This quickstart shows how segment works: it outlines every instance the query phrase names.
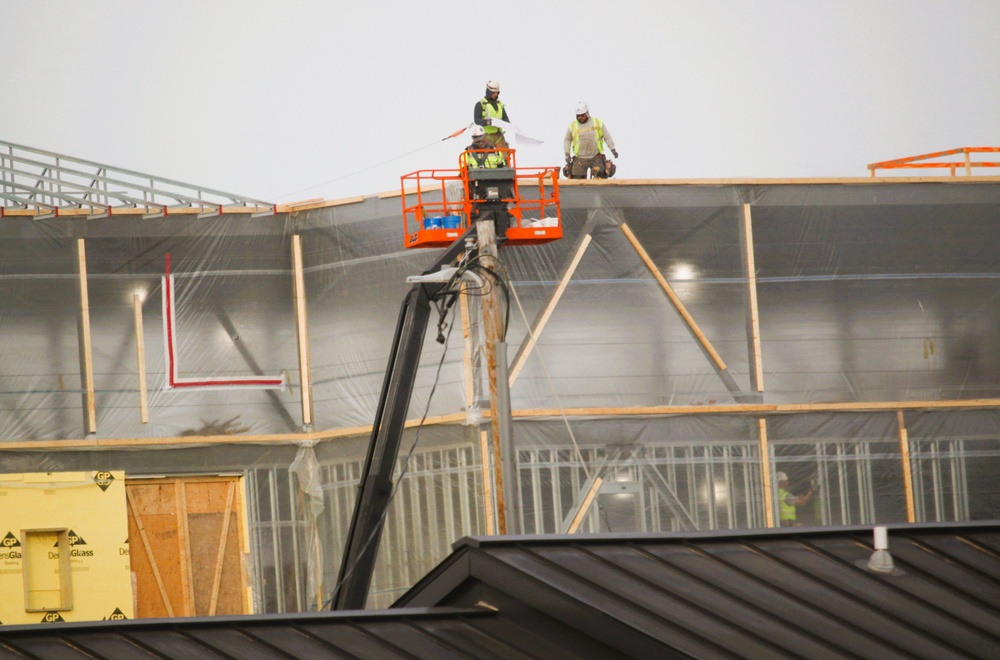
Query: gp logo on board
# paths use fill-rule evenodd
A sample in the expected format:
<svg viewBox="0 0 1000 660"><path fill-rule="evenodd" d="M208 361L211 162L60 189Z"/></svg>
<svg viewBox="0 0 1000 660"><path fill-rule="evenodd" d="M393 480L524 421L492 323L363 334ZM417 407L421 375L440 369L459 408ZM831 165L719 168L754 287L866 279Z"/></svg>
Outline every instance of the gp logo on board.
<svg viewBox="0 0 1000 660"><path fill-rule="evenodd" d="M104 619L102 620L116 621L123 620L127 620L128 617L119 609L121 608L116 608L113 613Z"/></svg>
<svg viewBox="0 0 1000 660"><path fill-rule="evenodd" d="M18 539L9 531L6 536L0 539L0 560L22 559L22 554L18 549L21 545Z"/></svg>
<svg viewBox="0 0 1000 660"><path fill-rule="evenodd" d="M94 482L105 492L115 480L114 476L108 471L98 471L94 473L93 478Z"/></svg>
<svg viewBox="0 0 1000 660"><path fill-rule="evenodd" d="M65 621L58 612L46 612L42 619L40 623L48 623L65 622Z"/></svg>
<svg viewBox="0 0 1000 660"><path fill-rule="evenodd" d="M80 549L75 546L87 545L86 541L71 529L67 534L70 548L70 557L89 557L94 556L94 551L89 549ZM55 559L59 556L58 552L49 551L49 559ZM58 542L53 546L58 548Z"/></svg>

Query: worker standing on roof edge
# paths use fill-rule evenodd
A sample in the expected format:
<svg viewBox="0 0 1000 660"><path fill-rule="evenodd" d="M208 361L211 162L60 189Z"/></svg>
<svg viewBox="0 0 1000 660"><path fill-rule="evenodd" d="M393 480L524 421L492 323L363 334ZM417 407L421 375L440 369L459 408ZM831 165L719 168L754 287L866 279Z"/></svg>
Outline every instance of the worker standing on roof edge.
<svg viewBox="0 0 1000 660"><path fill-rule="evenodd" d="M564 140L564 150L566 165L563 170L564 175L573 179L586 179L589 171L592 178L607 178L614 175L617 166L603 155L605 143L617 159L618 154L612 137L606 126L600 119L590 116L587 104L581 101L576 105L574 121L568 127Z"/></svg>
<svg viewBox="0 0 1000 660"><path fill-rule="evenodd" d="M483 127L487 137L493 145L504 150L508 148L503 129L498 126L491 125L494 119L510 122L504 104L499 100L500 86L496 80L488 80L484 97L475 104L473 118L475 124Z"/></svg>
<svg viewBox="0 0 1000 660"><path fill-rule="evenodd" d="M786 473L780 471L776 473L776 478L778 482L778 497L780 526L784 527L801 525L797 518L797 507L805 505L812 497L816 488L815 484L811 484L809 490L803 495L798 496L792 493L788 490L789 480Z"/></svg>

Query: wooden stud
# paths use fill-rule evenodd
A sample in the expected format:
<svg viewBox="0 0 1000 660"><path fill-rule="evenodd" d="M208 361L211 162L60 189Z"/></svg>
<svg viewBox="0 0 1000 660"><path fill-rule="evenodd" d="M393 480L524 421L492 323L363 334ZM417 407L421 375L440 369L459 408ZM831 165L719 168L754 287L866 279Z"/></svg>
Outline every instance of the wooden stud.
<svg viewBox="0 0 1000 660"><path fill-rule="evenodd" d="M581 525L586 514L589 510L603 483L603 479L597 476L580 505L569 526L566 532L571 534L575 533Z"/></svg>
<svg viewBox="0 0 1000 660"><path fill-rule="evenodd" d="M766 421L764 418L758 418L757 423L762 480L763 496L765 508L765 523L768 528L775 527L774 509L774 505L772 497L771 470Z"/></svg>
<svg viewBox="0 0 1000 660"><path fill-rule="evenodd" d="M303 424L307 427L313 423L313 401L311 391L310 359L308 337L307 308L304 278L301 238L300 234L293 234L292 239L292 257L294 276L294 294L301 392L301 404Z"/></svg>
<svg viewBox="0 0 1000 660"><path fill-rule="evenodd" d="M84 394L85 428L87 434L95 434L97 430L96 419L95 393L91 339L89 300L86 261L85 241L81 238L77 240L77 249L76 253L80 300L80 332L79 339L81 350L82 374Z"/></svg>
<svg viewBox="0 0 1000 660"><path fill-rule="evenodd" d="M465 381L465 404L468 411L476 404L475 397L475 370L473 360L473 342L468 299L468 282L463 281L460 285L459 302L464 343L463 358Z"/></svg>
<svg viewBox="0 0 1000 660"><path fill-rule="evenodd" d="M555 307L558 303L592 239L591 235L587 234L582 240L575 254L541 316L531 330L523 346L509 372L508 383L511 388L545 327Z"/></svg>
<svg viewBox="0 0 1000 660"><path fill-rule="evenodd" d="M757 292L751 210L750 204L743 204L743 211L742 234L748 291L748 330L750 335L751 387L755 392L763 392L763 370Z"/></svg>
<svg viewBox="0 0 1000 660"><path fill-rule="evenodd" d="M222 527L215 571L208 615L213 617L216 613L223 569L225 560L225 552L228 541L229 528L233 505L235 486L235 482L231 481L228 483L227 500Z"/></svg>
<svg viewBox="0 0 1000 660"><path fill-rule="evenodd" d="M702 332L693 318L688 312L669 284L662 275L634 234L626 224L622 224L621 229L661 287L684 321L691 333L699 343L719 371L726 371L726 365Z"/></svg>
<svg viewBox="0 0 1000 660"><path fill-rule="evenodd" d="M486 431L480 431L480 443L483 483L483 492L484 510L486 526L486 533L491 536L496 534L494 514L494 504L492 492L492 477L490 467L490 453L488 439L488 435Z"/></svg>
<svg viewBox="0 0 1000 660"><path fill-rule="evenodd" d="M907 521L911 523L915 522L915 509L914 494L912 480L912 471L908 438L908 434L905 424L903 410L898 410L897 414L898 434L900 443L901 459L903 475L907 514Z"/></svg>
<svg viewBox="0 0 1000 660"><path fill-rule="evenodd" d="M143 325L142 302L139 294L133 294L133 307L136 339L137 361L137 371L140 413L140 422L144 424L148 423L149 419L148 399L144 342L144 330Z"/></svg>
<svg viewBox="0 0 1000 660"><path fill-rule="evenodd" d="M496 355L496 344L502 341L503 323L499 298L499 287L493 286L482 298L485 341L485 349L490 396L490 417L492 436L492 448L494 469L497 531L502 535L507 533L504 495L500 428L498 413ZM476 222L480 258L498 263L494 221L490 219Z"/></svg>
<svg viewBox="0 0 1000 660"><path fill-rule="evenodd" d="M176 517L177 523L179 549L182 556L181 562L182 566L180 571L184 601L184 616L197 616L194 593L195 583L193 572L193 562L188 521L188 510L186 498L186 483L181 479L175 479L174 483L177 505Z"/></svg>

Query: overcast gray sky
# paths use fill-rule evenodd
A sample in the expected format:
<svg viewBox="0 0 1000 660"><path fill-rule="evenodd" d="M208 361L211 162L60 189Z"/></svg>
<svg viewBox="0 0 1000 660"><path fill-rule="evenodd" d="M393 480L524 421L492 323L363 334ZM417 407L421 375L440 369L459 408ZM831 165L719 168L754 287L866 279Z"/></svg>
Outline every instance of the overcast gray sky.
<svg viewBox="0 0 1000 660"><path fill-rule="evenodd" d="M865 176L870 162L965 146L1000 146L1000 0L508 0L501 2L371 0L350 2L309 0L0 0L0 140L42 149L269 201L288 202L317 197L332 199L399 188L399 175L423 168L454 167L468 137L441 139L471 121L472 108L490 78L499 80L510 117L523 132L545 143L518 149L520 165L561 165L563 136L579 99L607 124L620 150L618 178L820 177Z"/></svg>

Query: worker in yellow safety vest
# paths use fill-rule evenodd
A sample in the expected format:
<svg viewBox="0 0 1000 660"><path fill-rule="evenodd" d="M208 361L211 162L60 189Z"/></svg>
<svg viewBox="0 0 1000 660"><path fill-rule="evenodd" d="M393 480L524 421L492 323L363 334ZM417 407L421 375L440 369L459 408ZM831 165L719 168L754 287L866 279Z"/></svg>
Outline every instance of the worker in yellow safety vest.
<svg viewBox="0 0 1000 660"><path fill-rule="evenodd" d="M608 178L616 172L616 166L603 155L605 143L617 159L618 154L612 137L605 124L599 119L590 115L588 106L584 101L576 105L575 119L568 127L564 140L564 152L567 166L562 170L568 178L586 179L589 171L592 178Z"/></svg>
<svg viewBox="0 0 1000 660"><path fill-rule="evenodd" d="M789 526L800 526L797 516L797 507L802 506L809 502L814 493L815 487L813 483L804 495L795 495L788 490L789 480L786 473L780 471L775 475L778 482L778 497L780 526L784 527Z"/></svg>
<svg viewBox="0 0 1000 660"><path fill-rule="evenodd" d="M493 202L498 238L503 236L509 224L509 215L506 202L512 195L511 185L483 181L473 177L468 177L467 199L472 202L469 221L477 221L482 211L482 205L488 198L487 191L492 187L500 199ZM493 145L483 127L479 125L473 125L471 130L472 142L460 156L461 167L468 170L502 168L508 167L505 151Z"/></svg>
<svg viewBox="0 0 1000 660"><path fill-rule="evenodd" d="M462 167L471 169L480 168L491 168L506 167L505 153L493 144L483 126L474 125L471 129L472 142L461 156Z"/></svg>
<svg viewBox="0 0 1000 660"><path fill-rule="evenodd" d="M504 149L508 148L503 129L498 126L493 125L493 120L500 120L510 123L504 103L499 100L500 88L499 83L495 80L489 80L487 84L484 96L474 107L473 120L475 124L483 127L487 137L494 146Z"/></svg>

